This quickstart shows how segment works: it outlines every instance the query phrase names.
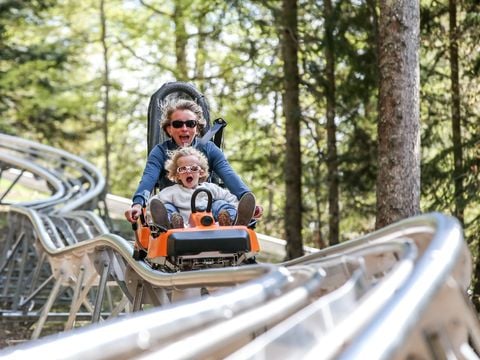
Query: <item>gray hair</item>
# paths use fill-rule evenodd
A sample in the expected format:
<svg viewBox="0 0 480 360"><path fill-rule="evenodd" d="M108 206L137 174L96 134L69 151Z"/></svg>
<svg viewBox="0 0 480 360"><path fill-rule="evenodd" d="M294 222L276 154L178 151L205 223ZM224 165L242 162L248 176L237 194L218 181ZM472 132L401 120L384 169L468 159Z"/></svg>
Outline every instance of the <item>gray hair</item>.
<svg viewBox="0 0 480 360"><path fill-rule="evenodd" d="M160 125L166 134L166 129L170 124L172 115L175 111L180 110L188 110L194 113L196 117L198 123L197 127L200 134L203 134L206 125L206 121L203 116L203 111L200 105L199 105L193 100L180 99L180 100L166 102L163 106L162 113L162 117L160 120Z"/></svg>

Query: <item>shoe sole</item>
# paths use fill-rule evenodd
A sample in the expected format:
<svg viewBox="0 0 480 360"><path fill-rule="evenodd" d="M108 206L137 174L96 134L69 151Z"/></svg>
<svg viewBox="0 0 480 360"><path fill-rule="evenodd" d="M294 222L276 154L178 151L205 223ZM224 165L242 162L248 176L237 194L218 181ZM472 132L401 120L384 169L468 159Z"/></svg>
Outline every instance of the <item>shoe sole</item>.
<svg viewBox="0 0 480 360"><path fill-rule="evenodd" d="M230 226L232 225L232 221L230 217L230 214L227 212L224 213L220 212L220 213L218 216L218 222L219 226Z"/></svg>
<svg viewBox="0 0 480 360"><path fill-rule="evenodd" d="M172 228L183 228L185 227L183 218L182 217L179 213L174 213L176 214L172 214L170 223L171 221Z"/></svg>
<svg viewBox="0 0 480 360"><path fill-rule="evenodd" d="M150 202L150 214L155 225L163 227L167 229L169 228L168 212L164 205L160 200L156 199L152 199Z"/></svg>
<svg viewBox="0 0 480 360"><path fill-rule="evenodd" d="M243 225L247 226L250 222L253 216L255 209L255 202L256 204L255 196L250 192L244 194L239 201L237 211L237 216L235 221L235 225Z"/></svg>

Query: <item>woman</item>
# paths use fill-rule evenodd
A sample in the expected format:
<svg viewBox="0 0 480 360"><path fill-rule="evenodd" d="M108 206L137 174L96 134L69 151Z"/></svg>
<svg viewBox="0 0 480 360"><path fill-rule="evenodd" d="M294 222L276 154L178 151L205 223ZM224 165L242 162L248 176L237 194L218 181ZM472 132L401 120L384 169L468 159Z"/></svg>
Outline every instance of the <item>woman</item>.
<svg viewBox="0 0 480 360"><path fill-rule="evenodd" d="M163 113L161 124L162 129L169 135L170 139L161 144L156 145L150 153L139 185L132 199L132 207L125 212L126 219L132 223L136 221L148 199L144 194L150 194L158 180L161 188L174 184L166 177L165 162L169 157L169 153L181 147L190 146L196 147L207 157L209 167L224 183L227 188L239 199L250 190L232 168L221 151L213 142L209 141L202 145L198 145L197 135L201 133L206 124L201 107L192 100L179 100L173 104L169 104ZM255 210L255 217L261 217L263 210L258 205Z"/></svg>

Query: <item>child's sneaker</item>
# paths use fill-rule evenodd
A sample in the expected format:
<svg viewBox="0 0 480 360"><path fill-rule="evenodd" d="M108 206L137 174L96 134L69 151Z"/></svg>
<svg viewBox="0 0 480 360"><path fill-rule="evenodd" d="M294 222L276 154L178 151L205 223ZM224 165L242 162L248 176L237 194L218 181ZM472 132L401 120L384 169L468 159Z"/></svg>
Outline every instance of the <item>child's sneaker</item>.
<svg viewBox="0 0 480 360"><path fill-rule="evenodd" d="M220 226L231 226L232 224L232 220L227 210L221 210L218 215L218 222Z"/></svg>
<svg viewBox="0 0 480 360"><path fill-rule="evenodd" d="M247 226L250 222L253 216L255 209L255 197L252 192L247 192L241 197L238 204L236 222L235 220L235 225L242 225Z"/></svg>
<svg viewBox="0 0 480 360"><path fill-rule="evenodd" d="M171 218L171 222L172 228L176 229L179 228L184 228L184 222L183 218L179 213L175 212L176 213L172 213Z"/></svg>
<svg viewBox="0 0 480 360"><path fill-rule="evenodd" d="M206 287L202 287L200 290L200 294L202 297L207 296L210 294L207 288Z"/></svg>
<svg viewBox="0 0 480 360"><path fill-rule="evenodd" d="M161 200L154 198L150 201L149 205L150 209L150 214L154 224L162 228L167 229L169 228L168 212L165 206Z"/></svg>

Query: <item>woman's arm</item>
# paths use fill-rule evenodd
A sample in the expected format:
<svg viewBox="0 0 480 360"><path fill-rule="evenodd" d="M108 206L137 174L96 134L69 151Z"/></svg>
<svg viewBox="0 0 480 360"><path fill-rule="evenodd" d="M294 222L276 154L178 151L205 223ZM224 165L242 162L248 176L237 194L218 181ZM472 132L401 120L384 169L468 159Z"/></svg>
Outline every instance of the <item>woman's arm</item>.
<svg viewBox="0 0 480 360"><path fill-rule="evenodd" d="M164 164L166 160L166 156L165 149L160 145L156 145L152 150L148 157L146 165L144 169L143 174L136 191L132 198L132 204L139 204L143 206L148 199L145 199L144 195L146 190L150 194L153 190L155 185L158 180L160 175L164 169Z"/></svg>
<svg viewBox="0 0 480 360"><path fill-rule="evenodd" d="M245 193L250 191L250 190L236 173L226 159L222 152L213 142L209 141L204 147L204 151L209 161L210 170L216 173L224 183L227 188L239 199Z"/></svg>

